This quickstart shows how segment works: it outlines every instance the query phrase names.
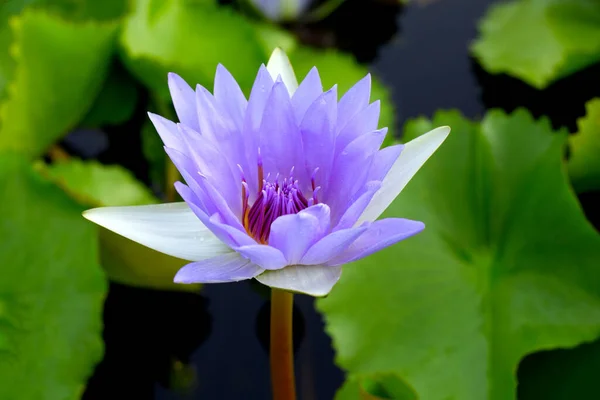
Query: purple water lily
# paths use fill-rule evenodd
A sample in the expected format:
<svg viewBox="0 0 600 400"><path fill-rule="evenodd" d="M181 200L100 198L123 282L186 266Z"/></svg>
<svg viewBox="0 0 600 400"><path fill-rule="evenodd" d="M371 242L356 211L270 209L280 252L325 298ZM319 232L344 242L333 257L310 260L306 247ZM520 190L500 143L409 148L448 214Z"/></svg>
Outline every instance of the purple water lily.
<svg viewBox="0 0 600 400"><path fill-rule="evenodd" d="M450 132L448 127L437 128L404 145L392 146L379 150L388 129L378 129L380 101L370 102L370 75L361 80L338 101L336 86L324 92L317 69L313 68L299 86L288 59L282 51L276 49L266 67L261 65L248 101L235 80L222 65L217 68L213 94L200 85L194 91L177 75L169 74L169 85L179 124L154 114L149 115L164 143L166 151L188 185L176 182L176 188L185 202L159 205L101 208L85 211L85 217L117 233L158 251L193 262L183 267L175 277L175 282L188 283L230 282L254 278L269 286L317 296L327 295L339 278L343 265L367 256L423 230L423 222L397 218L377 219Z"/></svg>

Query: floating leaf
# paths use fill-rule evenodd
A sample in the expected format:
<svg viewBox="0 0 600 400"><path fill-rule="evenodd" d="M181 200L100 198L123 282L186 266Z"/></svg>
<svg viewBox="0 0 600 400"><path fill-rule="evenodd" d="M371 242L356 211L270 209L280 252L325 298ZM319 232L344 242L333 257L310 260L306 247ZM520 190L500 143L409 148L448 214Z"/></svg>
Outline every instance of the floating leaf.
<svg viewBox="0 0 600 400"><path fill-rule="evenodd" d="M176 72L193 85L197 83L211 89L217 63L222 63L236 78L247 94L255 78L257 67L266 60L268 54L264 54L262 40L254 25L229 7L218 6L217 1L195 2L180 0L174 0L170 2L159 2L152 0L136 0L134 11L126 21L121 37L126 64L145 84L164 98L168 97L167 72Z"/></svg>
<svg viewBox="0 0 600 400"><path fill-rule="evenodd" d="M407 385L397 374L392 373L390 374L377 374L365 377L358 377L354 376L349 378L336 394L336 400L417 400L418 398L414 390Z"/></svg>
<svg viewBox="0 0 600 400"><path fill-rule="evenodd" d="M16 67L6 95L0 106L0 149L18 150L34 157L43 153L49 145L66 133L84 116L99 91L112 48L117 27L117 23L70 23L58 17L47 15L42 12L29 10L11 20L11 25L15 40L11 48L16 61Z"/></svg>
<svg viewBox="0 0 600 400"><path fill-rule="evenodd" d="M81 217L82 208L70 199L59 189L36 174L23 156L0 155L0 199L3 214L0 227L0 331L0 399L78 399L96 363L101 359L103 350L101 314L107 286L98 262L95 228Z"/></svg>
<svg viewBox="0 0 600 400"><path fill-rule="evenodd" d="M480 37L473 43L472 51L484 68L491 73L505 73L526 81L530 85L542 89L555 80L584 68L600 60L600 2L593 0L515 0L510 2L494 5L480 23Z"/></svg>
<svg viewBox="0 0 600 400"><path fill-rule="evenodd" d="M80 203L89 207L153 204L159 202L143 184L136 180L132 173L119 166L106 166L94 161L83 161L72 159L47 166L40 165L41 171ZM157 252L105 229L100 227L101 261L109 279L125 284L167 290L197 291L200 285L183 285L174 283L173 278L178 270L188 262Z"/></svg>
<svg viewBox="0 0 600 400"><path fill-rule="evenodd" d="M586 116L578 120L578 133L569 137L570 151L570 156L568 164L569 175L574 186L577 192L583 192L600 189L600 98L589 101L586 105L587 112Z"/></svg>
<svg viewBox="0 0 600 400"><path fill-rule="evenodd" d="M470 122L456 112L439 112L431 122L421 119L406 124L405 136L408 141L435 126L448 125L453 129L446 141L387 210L384 217L399 216L425 221L426 228L423 233L345 268L342 278L329 297L318 301L318 307L325 315L328 331L333 338L339 365L353 374L365 375L385 371L397 372L414 388L422 399L507 400L515 398L517 364L524 355L540 350L574 346L597 337L600 332L600 237L586 219L568 183L562 159L567 132L552 132L548 120L534 121L526 111L520 110L509 116L492 110L480 124Z"/></svg>
<svg viewBox="0 0 600 400"><path fill-rule="evenodd" d="M351 56L331 50L316 50L305 47L297 47L289 56L293 65L294 69L299 80L303 79L312 67L317 66L325 89L331 88L334 84L338 84L338 93L341 96L359 80L369 73L367 69L357 64ZM374 77L372 78L372 90L371 97L372 101L381 100L381 108L380 127L389 127L389 132L386 138L385 144L389 145L393 140L395 129L395 111L391 97L387 88Z"/></svg>

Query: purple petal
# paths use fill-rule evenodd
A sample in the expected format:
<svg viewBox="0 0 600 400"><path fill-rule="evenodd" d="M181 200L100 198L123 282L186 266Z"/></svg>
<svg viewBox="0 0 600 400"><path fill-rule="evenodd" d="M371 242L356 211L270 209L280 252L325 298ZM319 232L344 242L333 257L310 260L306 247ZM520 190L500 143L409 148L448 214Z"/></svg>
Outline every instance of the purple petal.
<svg viewBox="0 0 600 400"><path fill-rule="evenodd" d="M199 130L198 118L197 113L195 95L191 87L178 75L174 73L168 73L168 84L171 96L179 121L195 130Z"/></svg>
<svg viewBox="0 0 600 400"><path fill-rule="evenodd" d="M367 180L382 181L388 173L400 155L404 147L403 143L398 145L390 146L383 149L379 151L375 154L371 168L369 172Z"/></svg>
<svg viewBox="0 0 600 400"><path fill-rule="evenodd" d="M259 143L263 160L265 176L269 173L274 176L278 173L284 176L288 176L292 167L296 167L297 178L302 182L307 180L306 174L302 167L304 162L302 142L299 128L296 122L288 91L282 81L278 81L274 85L266 105L259 133Z"/></svg>
<svg viewBox="0 0 600 400"><path fill-rule="evenodd" d="M318 71L316 67L313 67L305 77L292 97L292 105L298 122L302 121L307 110L319 96L323 93L323 89Z"/></svg>
<svg viewBox="0 0 600 400"><path fill-rule="evenodd" d="M181 136L187 145L191 156L195 164L196 169L202 173L213 187L218 187L220 193L227 203L234 215L241 215L242 211L241 182L240 171L236 166L233 171L231 165L219 149L214 146L212 142L206 140L198 133L181 124L178 126Z"/></svg>
<svg viewBox="0 0 600 400"><path fill-rule="evenodd" d="M175 187L177 191L193 212L200 220L215 236L232 249L249 242L241 236L242 232L222 222L222 220L219 214L215 213L210 217L202 208L198 195L188 187L180 182L176 182Z"/></svg>
<svg viewBox="0 0 600 400"><path fill-rule="evenodd" d="M372 181L367 183L356 200L351 203L351 204L340 218L339 222L333 221L335 225L334 231L353 227L375 194L381 187L381 181Z"/></svg>
<svg viewBox="0 0 600 400"><path fill-rule="evenodd" d="M274 83L269 73L264 65L261 65L251 92L246 112L244 124L244 133L242 138L244 145L246 158L249 166L248 170L244 170L251 194L258 192L257 164L258 134L262 121L265 108Z"/></svg>
<svg viewBox="0 0 600 400"><path fill-rule="evenodd" d="M387 132L387 127L380 130L374 131L359 137L352 142L336 157L329 182L323 193L323 202L329 204L332 209L332 218L335 222L345 210L349 199L353 198L357 191L364 186L374 155L378 150L382 143Z"/></svg>
<svg viewBox="0 0 600 400"><path fill-rule="evenodd" d="M387 219L379 220L367 225L367 230L339 256L327 263L327 265L335 266L358 260L416 234L422 231L425 226L422 222L405 219L395 218L389 218Z"/></svg>
<svg viewBox="0 0 600 400"><path fill-rule="evenodd" d="M237 252L254 263L265 269L272 270L280 269L286 266L287 262L282 252L275 248L268 245L255 244L253 245L242 246L234 249Z"/></svg>
<svg viewBox="0 0 600 400"><path fill-rule="evenodd" d="M342 267L331 267L319 265L295 265L274 271L266 271L254 278L260 282L268 286L319 297L327 295L341 276Z"/></svg>
<svg viewBox="0 0 600 400"><path fill-rule="evenodd" d="M271 231L269 239L269 245L278 249L282 252L286 259L288 265L297 264L311 246L324 236L329 227L330 215L330 211L328 206L324 204L317 204L292 215L285 215L278 218L271 224Z"/></svg>
<svg viewBox="0 0 600 400"><path fill-rule="evenodd" d="M308 176L312 176L317 167L318 171L315 177L317 184L321 183L325 185L330 175L333 161L335 137L335 125L337 113L337 89L334 85L332 89L320 95L308 109L300 125L300 129L303 143L305 162Z"/></svg>
<svg viewBox="0 0 600 400"><path fill-rule="evenodd" d="M243 230L240 220L241 215L234 214L224 198L216 188L204 177L197 173L194 173L195 164L189 158L173 149L165 148L167 153L193 191L201 201L200 205L206 214L211 215L218 212L226 223L240 230ZM197 179L194 175L199 177Z"/></svg>
<svg viewBox="0 0 600 400"><path fill-rule="evenodd" d="M337 127L339 133L357 113L369 105L371 86L371 77L368 73L363 79L358 82L351 88L347 92L340 100L338 107L338 114Z"/></svg>
<svg viewBox="0 0 600 400"><path fill-rule="evenodd" d="M380 102L378 100L356 113L339 133L336 138L335 149L336 147L336 154L338 154L351 142L360 136L375 130L378 128L379 117L380 113Z"/></svg>
<svg viewBox="0 0 600 400"><path fill-rule="evenodd" d="M242 167L247 168L244 155L241 131L236 126L234 122L220 106L210 92L203 87L199 85L196 88L196 101L198 108L198 113L200 132L204 138L212 142L214 146L218 148L231 165L235 165L239 163Z"/></svg>
<svg viewBox="0 0 600 400"><path fill-rule="evenodd" d="M181 268L175 276L174 282L179 283L218 283L239 281L252 278L265 271L236 253L230 253L205 260L188 264Z"/></svg>
<svg viewBox="0 0 600 400"><path fill-rule="evenodd" d="M367 227L359 227L357 228L343 229L334 232L326 236L312 246L300 260L299 264L306 265L312 265L323 264L331 260L339 255L359 237L366 231Z"/></svg>
<svg viewBox="0 0 600 400"><path fill-rule="evenodd" d="M148 115L165 146L176 150L184 154L187 154L188 149L179 134L177 124L161 116L149 112Z"/></svg>
<svg viewBox="0 0 600 400"><path fill-rule="evenodd" d="M221 108L227 112L236 125L237 129L241 131L243 128L244 115L247 107L247 101L237 82L231 74L223 65L219 64L216 72L214 86L214 96Z"/></svg>

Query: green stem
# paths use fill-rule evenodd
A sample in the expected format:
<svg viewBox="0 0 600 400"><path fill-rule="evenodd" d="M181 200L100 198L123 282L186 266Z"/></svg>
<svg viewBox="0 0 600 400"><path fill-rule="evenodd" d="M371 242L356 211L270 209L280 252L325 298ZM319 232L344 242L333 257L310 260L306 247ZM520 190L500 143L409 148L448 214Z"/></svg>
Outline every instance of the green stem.
<svg viewBox="0 0 600 400"><path fill-rule="evenodd" d="M272 288L271 301L270 351L271 375L273 395L273 400L296 400L293 352L292 318L293 304L293 293L274 288Z"/></svg>
<svg viewBox="0 0 600 400"><path fill-rule="evenodd" d="M304 19L309 22L318 21L327 17L334 11L342 4L343 4L345 0L328 0L323 3L307 15Z"/></svg>

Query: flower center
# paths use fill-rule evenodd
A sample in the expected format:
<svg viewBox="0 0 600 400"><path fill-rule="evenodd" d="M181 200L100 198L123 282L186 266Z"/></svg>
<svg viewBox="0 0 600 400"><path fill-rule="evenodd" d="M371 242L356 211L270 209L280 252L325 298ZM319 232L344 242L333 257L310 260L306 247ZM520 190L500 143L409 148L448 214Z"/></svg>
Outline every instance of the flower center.
<svg viewBox="0 0 600 400"><path fill-rule="evenodd" d="M299 186L293 175L294 167L290 172L289 177L280 180L279 173L273 181L269 181L269 176L263 179L263 169L260 162L258 168L259 189L256 198L252 206L248 205L249 189L245 180L242 176L242 182L243 224L248 234L253 237L256 241L263 244L267 244L269 237L272 223L279 217L283 215L295 214L306 208L318 203L316 195L320 187L315 187L314 173L311 180L313 192L313 195L307 200Z"/></svg>

